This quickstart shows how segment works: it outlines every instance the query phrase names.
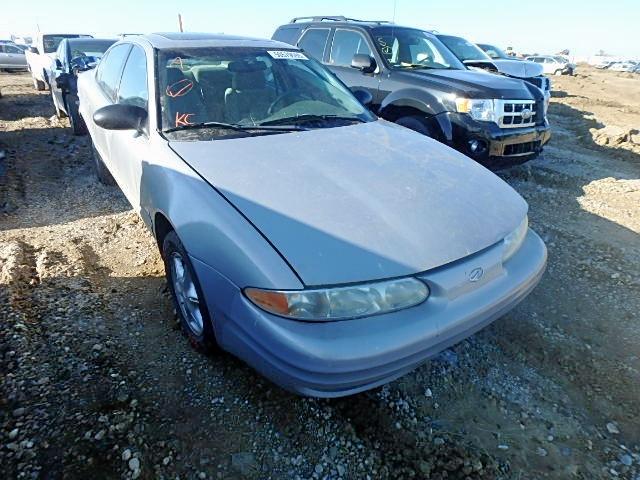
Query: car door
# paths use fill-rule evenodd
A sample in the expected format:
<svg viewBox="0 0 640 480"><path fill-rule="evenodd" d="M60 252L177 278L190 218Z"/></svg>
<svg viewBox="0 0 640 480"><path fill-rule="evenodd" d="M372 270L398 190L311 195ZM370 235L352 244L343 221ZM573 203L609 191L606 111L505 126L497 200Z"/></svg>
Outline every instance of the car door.
<svg viewBox="0 0 640 480"><path fill-rule="evenodd" d="M93 113L100 108L115 103L117 91L124 65L132 45L128 43L114 45L102 60L95 71L88 72L87 75L95 75L95 88L87 89L80 101L80 108L90 133L95 148L118 184L120 184L121 173L115 169L115 165L111 164L109 152L109 141L110 131L98 127L92 120Z"/></svg>
<svg viewBox="0 0 640 480"><path fill-rule="evenodd" d="M109 136L109 150L110 162L118 172L117 182L132 206L139 212L140 206L140 187L143 161L148 158L149 146L149 125L147 124L145 132L139 132L128 130L111 130ZM123 70L117 93L116 102L120 104L136 105L148 111L149 90L147 68L147 57L142 47L134 44L128 57Z"/></svg>
<svg viewBox="0 0 640 480"><path fill-rule="evenodd" d="M363 33L354 29L340 27L335 29L331 41L328 57L326 63L333 72L351 89L363 89L368 91L372 94L374 104L379 104L380 64L380 60L374 53L369 41ZM378 66L375 72L369 73L365 73L350 66L355 54L365 54L374 58Z"/></svg>

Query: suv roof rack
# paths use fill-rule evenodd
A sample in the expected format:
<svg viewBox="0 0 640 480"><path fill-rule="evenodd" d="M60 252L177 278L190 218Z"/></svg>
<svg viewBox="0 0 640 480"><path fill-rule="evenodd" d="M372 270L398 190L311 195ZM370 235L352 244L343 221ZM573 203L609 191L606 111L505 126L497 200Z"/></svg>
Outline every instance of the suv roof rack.
<svg viewBox="0 0 640 480"><path fill-rule="evenodd" d="M296 17L291 20L290 23L298 23L303 21L318 22L330 21L343 22L373 23L379 24L392 23L394 22L383 20L363 20L345 17L346 16L305 16L303 17Z"/></svg>

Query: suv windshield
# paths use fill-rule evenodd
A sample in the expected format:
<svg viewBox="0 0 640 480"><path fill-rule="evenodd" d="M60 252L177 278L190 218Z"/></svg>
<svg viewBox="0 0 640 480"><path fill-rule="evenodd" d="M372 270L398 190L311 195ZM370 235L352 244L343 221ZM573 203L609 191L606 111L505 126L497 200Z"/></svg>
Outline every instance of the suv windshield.
<svg viewBox="0 0 640 480"><path fill-rule="evenodd" d="M437 38L447 47L453 52L456 57L462 61L485 61L490 59L487 54L474 44L460 37L445 35L437 35Z"/></svg>
<svg viewBox="0 0 640 480"><path fill-rule="evenodd" d="M296 50L268 50L264 48L210 47L175 50L159 50L158 55L158 78L160 95L162 127L164 131L194 128L208 124L213 128L236 127L246 128L271 126L275 131L275 125L317 128L371 121L377 118L367 110L340 81L317 62Z"/></svg>
<svg viewBox="0 0 640 480"><path fill-rule="evenodd" d="M465 69L464 65L434 36L424 31L415 29L394 27L379 27L372 29L372 35L377 48L382 56L391 68L414 68L437 69Z"/></svg>

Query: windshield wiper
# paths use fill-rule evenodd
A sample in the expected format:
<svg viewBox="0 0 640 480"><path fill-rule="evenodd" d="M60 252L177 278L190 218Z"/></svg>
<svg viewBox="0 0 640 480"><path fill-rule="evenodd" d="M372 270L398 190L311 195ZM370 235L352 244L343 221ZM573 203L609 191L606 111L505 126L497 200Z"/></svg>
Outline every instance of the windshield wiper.
<svg viewBox="0 0 640 480"><path fill-rule="evenodd" d="M293 117L285 117L260 123L259 126L281 125L301 123L317 121L337 120L358 122L359 123L366 123L366 121L359 117L355 116L330 115L304 114Z"/></svg>
<svg viewBox="0 0 640 480"><path fill-rule="evenodd" d="M421 64L407 64L403 65L400 65L401 68L424 69L447 69L447 67L441 68L442 67L437 67Z"/></svg>
<svg viewBox="0 0 640 480"><path fill-rule="evenodd" d="M231 130L244 132L251 131L297 131L302 131L307 129L296 126L281 126L277 127L263 126L262 124L256 125L247 125L233 124L221 122L209 121L211 122L205 122L181 125L163 130L164 133L168 133L178 131L197 129L214 128Z"/></svg>

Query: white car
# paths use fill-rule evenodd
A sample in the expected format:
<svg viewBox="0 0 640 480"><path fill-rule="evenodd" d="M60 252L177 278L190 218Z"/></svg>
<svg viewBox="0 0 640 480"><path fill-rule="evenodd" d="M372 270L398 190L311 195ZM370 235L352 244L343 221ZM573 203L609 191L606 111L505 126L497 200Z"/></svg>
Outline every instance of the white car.
<svg viewBox="0 0 640 480"><path fill-rule="evenodd" d="M559 56L530 56L525 59L542 65L544 74L555 75L561 75L566 74L571 75L575 74L576 66L563 57Z"/></svg>
<svg viewBox="0 0 640 480"><path fill-rule="evenodd" d="M609 70L613 71L624 72L633 72L637 67L636 63L630 62L618 62L614 63L609 66Z"/></svg>

